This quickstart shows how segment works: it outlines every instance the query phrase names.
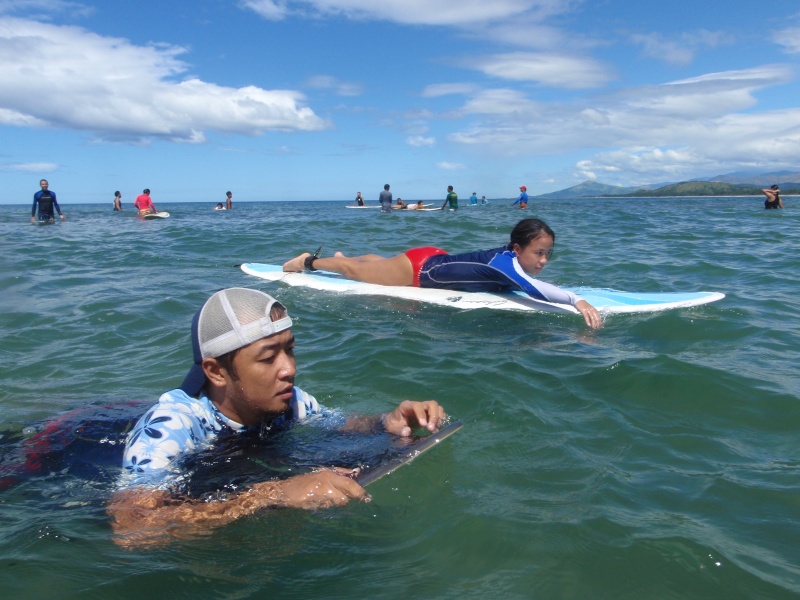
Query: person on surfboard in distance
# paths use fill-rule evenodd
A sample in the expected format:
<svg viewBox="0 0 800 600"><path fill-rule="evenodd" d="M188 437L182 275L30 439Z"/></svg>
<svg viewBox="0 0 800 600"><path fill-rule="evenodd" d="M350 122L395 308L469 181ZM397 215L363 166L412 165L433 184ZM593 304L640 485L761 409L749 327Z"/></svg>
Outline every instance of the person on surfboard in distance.
<svg viewBox="0 0 800 600"><path fill-rule="evenodd" d="M531 277L539 274L551 256L556 235L547 224L538 219L523 219L512 230L509 244L490 250L451 255L436 247L415 248L390 258L372 254L355 257L347 257L339 251L331 258L320 258L316 255L305 253L283 264L283 271L289 272L323 270L339 273L352 280L390 286L409 286L477 292L503 292L521 290L535 299L571 305L581 313L587 325L593 328L602 327L602 320L596 308L575 294Z"/></svg>
<svg viewBox="0 0 800 600"><path fill-rule="evenodd" d="M138 209L138 213L141 217L149 214L158 212L150 197L150 190L146 187L141 195L139 195L134 202L134 207Z"/></svg>
<svg viewBox="0 0 800 600"><path fill-rule="evenodd" d="M360 191L358 191L355 200L355 206L364 206L364 200Z"/></svg>
<svg viewBox="0 0 800 600"><path fill-rule="evenodd" d="M167 392L138 421L127 440L123 460L123 477L108 507L117 543L125 547L159 545L172 539L206 533L214 528L270 508L318 509L341 505L354 498L369 501L369 496L357 481L358 469L327 467L277 480L266 474L263 482L213 500L187 498L179 489L184 473L182 460L193 453L217 449L216 442L223 442L228 436L261 431L263 436L323 411L315 398L294 385L296 374L292 321L285 307L269 295L254 289L230 288L214 293L196 314L191 327L194 362L179 388ZM435 400L418 401L404 400L393 410L378 416L354 416L341 426L350 431L383 430L396 436L409 437L417 426L434 433L448 416Z"/></svg>

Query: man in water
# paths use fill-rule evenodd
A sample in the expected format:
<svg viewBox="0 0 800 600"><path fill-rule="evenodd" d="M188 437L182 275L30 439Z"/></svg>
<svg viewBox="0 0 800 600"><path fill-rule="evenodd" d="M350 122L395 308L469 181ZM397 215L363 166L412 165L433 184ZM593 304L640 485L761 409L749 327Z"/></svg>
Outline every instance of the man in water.
<svg viewBox="0 0 800 600"><path fill-rule="evenodd" d="M233 287L213 294L193 318L192 331L194 363L179 388L163 394L156 405L140 419L127 440L123 461L124 473L121 490L115 493L108 507L117 543L124 546L160 544L174 536L201 533L268 508L323 508L347 503L351 498L369 501L369 496L356 481L357 469L325 468L279 480L270 479L215 501L188 498L175 492L182 475L182 459L198 451L214 447L218 439L251 431L265 432L291 421L300 421L322 410L315 398L294 385L296 371L292 322L284 306L262 291ZM435 400L417 402L405 400L393 411L372 419L363 417L349 422L351 429L378 428L399 436L410 436L413 427L420 426L434 432L447 415Z"/></svg>
<svg viewBox="0 0 800 600"><path fill-rule="evenodd" d="M390 186L388 183L384 185L384 190L380 193L379 197L379 201L381 205L381 212L392 212L392 195L390 191Z"/></svg>
<svg viewBox="0 0 800 600"><path fill-rule="evenodd" d="M62 213L57 201L56 194L49 190L49 182L45 179L41 179L40 184L41 190L34 194L33 199L31 218L32 223L36 222L36 214L38 205L38 220L41 222L54 222L54 209L58 212L60 219L66 220L66 218Z"/></svg>
<svg viewBox="0 0 800 600"><path fill-rule="evenodd" d="M528 200L527 189L524 185L519 187L520 193L519 197L512 205L520 204L520 209L527 209Z"/></svg>
<svg viewBox="0 0 800 600"><path fill-rule="evenodd" d="M227 190L226 195L226 201L225 206L226 210L231 210L232 208L232 192Z"/></svg>
<svg viewBox="0 0 800 600"><path fill-rule="evenodd" d="M477 197L476 192L472 192L474 193L470 196L469 201L470 205L474 206L478 205L478 201Z"/></svg>
<svg viewBox="0 0 800 600"><path fill-rule="evenodd" d="M139 195L134 202L134 207L138 209L138 214L142 216L158 212L150 197L150 190L146 187L141 195Z"/></svg>
<svg viewBox="0 0 800 600"><path fill-rule="evenodd" d="M362 196L360 191L358 191L355 200L355 205L358 206L364 206L364 200Z"/></svg>
<svg viewBox="0 0 800 600"><path fill-rule="evenodd" d="M444 202L440 210L444 210L446 205L449 203L449 208L452 210L458 210L458 199L457 194L453 191L454 189L451 184L447 189L448 193Z"/></svg>

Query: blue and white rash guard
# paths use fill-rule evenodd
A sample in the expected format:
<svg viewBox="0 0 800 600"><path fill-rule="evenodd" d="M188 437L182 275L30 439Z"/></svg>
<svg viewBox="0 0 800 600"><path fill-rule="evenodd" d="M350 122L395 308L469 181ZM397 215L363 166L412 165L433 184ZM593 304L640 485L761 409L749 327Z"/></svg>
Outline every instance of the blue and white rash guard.
<svg viewBox="0 0 800 600"><path fill-rule="evenodd" d="M514 290L521 290L536 299L574 306L581 298L573 293L555 286L533 278L524 272L517 259L517 254L504 246L496 249L451 255L445 254L432 256L425 261L420 272L420 287L429 288L448 289L471 292L508 292Z"/></svg>
<svg viewBox="0 0 800 600"><path fill-rule="evenodd" d="M197 398L189 396L182 389L175 389L163 394L156 405L150 408L135 425L127 441L123 461L123 468L127 472L123 486L164 484L180 474L179 460L182 456L209 447L224 432L240 432L246 430L245 426L226 417L218 410L204 392ZM295 386L289 412L272 422L276 425L288 420L301 420L323 410L314 397Z"/></svg>

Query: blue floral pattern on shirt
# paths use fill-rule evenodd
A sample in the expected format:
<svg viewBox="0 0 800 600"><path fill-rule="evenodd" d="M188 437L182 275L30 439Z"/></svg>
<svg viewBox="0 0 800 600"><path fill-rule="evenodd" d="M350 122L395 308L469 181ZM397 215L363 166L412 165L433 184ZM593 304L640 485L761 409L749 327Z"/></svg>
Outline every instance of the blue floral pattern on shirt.
<svg viewBox="0 0 800 600"><path fill-rule="evenodd" d="M127 441L123 461L123 467L128 476L123 485L164 483L171 477L181 474L175 460L185 454L197 451L212 444L223 430L240 431L246 429L243 425L228 418L218 411L209 398L204 393L197 398L189 396L179 388L162 395L156 405L146 412L133 428ZM279 419L276 423L287 419L303 419L322 410L315 398L295 386L289 414Z"/></svg>

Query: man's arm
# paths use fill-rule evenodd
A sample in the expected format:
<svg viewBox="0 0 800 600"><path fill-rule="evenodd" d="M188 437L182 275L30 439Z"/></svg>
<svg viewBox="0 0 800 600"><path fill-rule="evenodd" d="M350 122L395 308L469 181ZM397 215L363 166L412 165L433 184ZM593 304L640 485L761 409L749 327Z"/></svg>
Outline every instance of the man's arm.
<svg viewBox="0 0 800 600"><path fill-rule="evenodd" d="M346 504L352 497L369 502L370 498L363 488L351 478L357 471L341 469L323 469L279 481L267 481L256 484L250 489L228 499L212 502L175 497L165 490L138 487L116 492L107 506L107 512L111 518L116 544L126 548L157 546L175 539L185 539L209 533L213 529L268 508L290 508L317 509Z"/></svg>
<svg viewBox="0 0 800 600"><path fill-rule="evenodd" d="M53 204L61 219L64 220L67 218L63 215L59 205L58 204L55 193L51 193L53 201Z"/></svg>

